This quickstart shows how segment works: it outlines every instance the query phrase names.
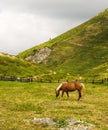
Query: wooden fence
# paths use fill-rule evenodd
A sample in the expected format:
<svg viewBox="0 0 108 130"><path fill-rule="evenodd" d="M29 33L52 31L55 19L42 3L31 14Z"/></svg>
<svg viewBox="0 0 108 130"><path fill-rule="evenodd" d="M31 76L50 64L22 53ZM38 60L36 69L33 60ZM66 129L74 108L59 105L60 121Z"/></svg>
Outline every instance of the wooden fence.
<svg viewBox="0 0 108 130"><path fill-rule="evenodd" d="M78 80L77 79L73 80L61 80L63 79L59 80L55 80L57 81L51 80L38 79L31 77L22 77L8 76L0 76L0 80L7 81L13 81L26 82L35 82L48 83L55 83L59 82L57 83L66 82L79 81L85 83L93 83L91 84L99 83L103 83L101 84L108 82L108 78L100 79L96 80L98 79L92 79Z"/></svg>

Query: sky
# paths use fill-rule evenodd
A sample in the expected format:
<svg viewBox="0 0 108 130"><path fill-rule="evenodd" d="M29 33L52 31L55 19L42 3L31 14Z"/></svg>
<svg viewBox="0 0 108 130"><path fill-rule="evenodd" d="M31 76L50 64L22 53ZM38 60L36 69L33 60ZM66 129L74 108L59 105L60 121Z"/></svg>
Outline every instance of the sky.
<svg viewBox="0 0 108 130"><path fill-rule="evenodd" d="M16 55L21 52L34 46L38 45L47 41L69 30L86 21L99 13L107 8L108 8L108 0L0 0L0 52L8 53L12 55Z"/></svg>

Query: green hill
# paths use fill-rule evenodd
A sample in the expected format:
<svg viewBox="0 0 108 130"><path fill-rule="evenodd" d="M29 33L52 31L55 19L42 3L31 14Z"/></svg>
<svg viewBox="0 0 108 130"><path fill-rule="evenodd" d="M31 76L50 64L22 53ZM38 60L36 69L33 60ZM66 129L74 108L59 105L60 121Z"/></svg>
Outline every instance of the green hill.
<svg viewBox="0 0 108 130"><path fill-rule="evenodd" d="M45 69L44 69L40 66L36 64L31 63L22 59L8 54L0 53L0 76L23 76L27 77L28 76L32 76L40 74L46 71Z"/></svg>
<svg viewBox="0 0 108 130"><path fill-rule="evenodd" d="M108 8L91 19L80 25L70 30L55 38L44 43L29 49L23 52L18 55L19 57L32 61L34 60L31 58L33 55L33 58L37 57L37 53L46 47L50 49L50 54L43 59L39 63L51 69L51 70L56 72L56 74L61 74L65 76L68 75L75 76L86 76L91 77L95 75L99 75L105 73L105 74L108 78L108 66L106 66L106 71L103 69L95 69L97 68L101 68L102 65L108 62ZM103 72L98 71L100 70L103 71Z"/></svg>

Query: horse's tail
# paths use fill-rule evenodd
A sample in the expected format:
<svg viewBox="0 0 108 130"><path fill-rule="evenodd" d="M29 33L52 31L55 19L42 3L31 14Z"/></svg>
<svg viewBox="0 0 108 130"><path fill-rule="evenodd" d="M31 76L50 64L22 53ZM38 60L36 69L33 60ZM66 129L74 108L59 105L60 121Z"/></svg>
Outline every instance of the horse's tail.
<svg viewBox="0 0 108 130"><path fill-rule="evenodd" d="M82 89L85 89L85 85L82 83L81 82Z"/></svg>

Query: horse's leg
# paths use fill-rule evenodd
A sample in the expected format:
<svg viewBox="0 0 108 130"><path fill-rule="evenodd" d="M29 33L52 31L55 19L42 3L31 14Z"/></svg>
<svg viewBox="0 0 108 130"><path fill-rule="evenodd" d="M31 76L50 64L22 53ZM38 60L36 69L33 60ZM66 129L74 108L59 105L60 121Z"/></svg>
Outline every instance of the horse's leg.
<svg viewBox="0 0 108 130"><path fill-rule="evenodd" d="M67 97L69 97L68 91L66 91Z"/></svg>
<svg viewBox="0 0 108 130"><path fill-rule="evenodd" d="M82 96L81 91L82 90L78 90L79 95L78 100L79 101Z"/></svg>
<svg viewBox="0 0 108 130"><path fill-rule="evenodd" d="M64 93L63 89L62 92L62 96L63 98Z"/></svg>

